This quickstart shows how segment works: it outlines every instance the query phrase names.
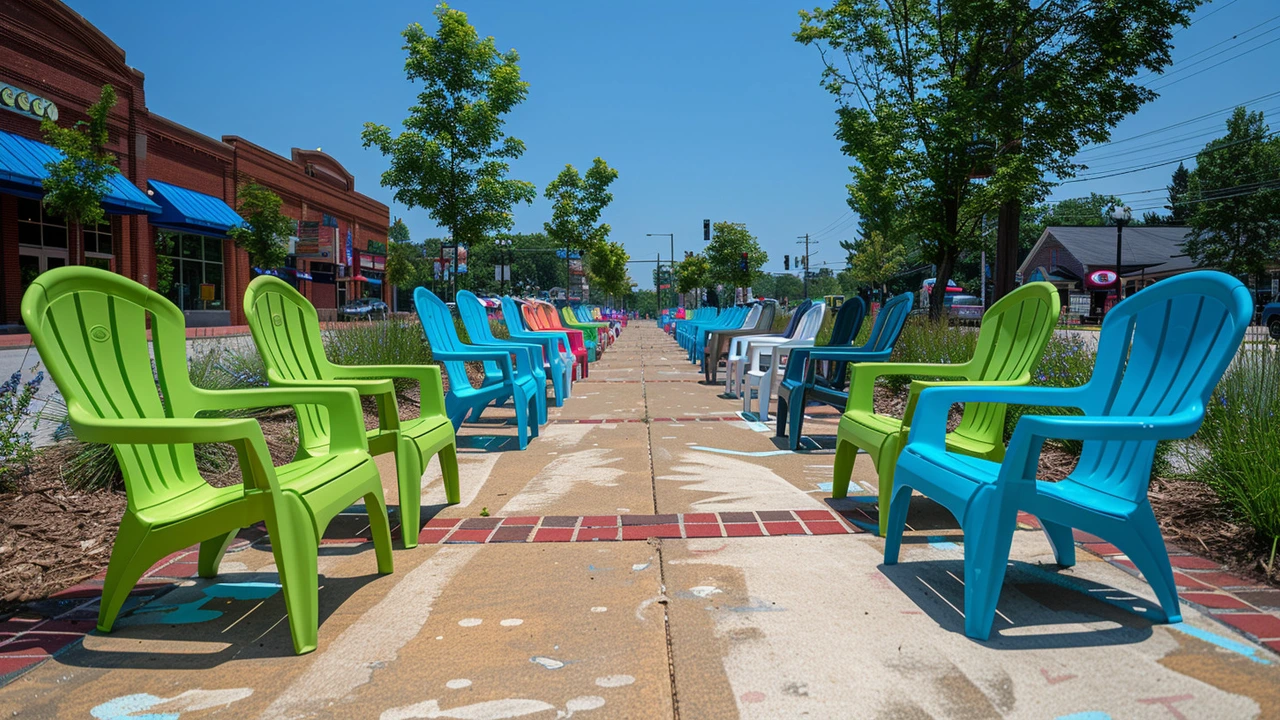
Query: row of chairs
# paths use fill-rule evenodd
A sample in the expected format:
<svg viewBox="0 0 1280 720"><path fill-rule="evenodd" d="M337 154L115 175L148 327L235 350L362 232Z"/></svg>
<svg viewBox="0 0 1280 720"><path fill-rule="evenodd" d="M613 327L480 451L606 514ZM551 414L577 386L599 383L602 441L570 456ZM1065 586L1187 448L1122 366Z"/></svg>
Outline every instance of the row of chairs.
<svg viewBox="0 0 1280 720"><path fill-rule="evenodd" d="M557 406L568 396L573 379L587 377L588 341L602 351L621 328L591 310L557 309L547 303L503 298L502 313L510 338L495 338L482 303L472 293L460 292L458 308L469 342L462 342L448 307L423 287L414 291L415 304L434 357L450 376L447 395L439 365L348 366L331 363L325 355L317 312L305 296L278 278L263 275L250 283L243 302L252 338L263 361L269 387L215 391L193 386L189 372L183 312L160 294L115 273L84 267L64 267L41 274L26 291L21 306L22 318L44 363L66 402L69 424L82 441L112 445L122 471L128 502L106 572L97 628L109 633L133 586L154 563L169 554L198 543L198 576L215 577L227 548L241 529L264 521L280 578L294 650L300 654L315 650L318 633L318 545L327 525L343 510L362 500L368 515L379 573L394 570L389 517L374 456L392 452L395 458L402 539L406 548L416 547L421 517L421 478L431 457L439 457L447 502L460 502L455 430L467 414L477 419L484 406L513 399L518 420L520 448L546 419L546 379L551 377ZM235 413L273 406L293 406L300 440L293 461L275 468L258 422ZM243 483L216 489L204 481L195 463L194 444L227 442L238 450ZM418 416L401 419L394 380L416 381L421 392ZM366 430L361 396L375 400L378 427ZM483 364L483 379L475 386L466 375L465 362Z"/></svg>
<svg viewBox="0 0 1280 720"><path fill-rule="evenodd" d="M928 364L887 363L912 305L910 293L894 297L879 312L869 336L860 348L851 347L865 313L859 299L842 306L827 346L814 348L804 336L737 336L739 345L726 354L730 385L748 398L756 371L779 377L777 435L784 435L789 421L791 450L799 447L805 406L818 403L841 407L833 475L833 498L847 497L856 453L868 452L878 473L879 531L886 538L884 562L896 564L913 490L926 495L950 511L960 523L965 539L965 633L982 641L990 636L1019 510L1038 517L1059 565L1075 564L1073 529L1083 530L1114 544L1132 560L1157 595L1165 622L1182 620L1172 568L1146 493L1157 442L1188 437L1200 426L1211 393L1240 346L1252 314L1249 292L1238 280L1219 272L1200 271L1165 280L1126 299L1107 314L1101 327L1092 379L1076 388L1030 387L1033 373L1056 327L1060 309L1059 292L1047 282L1024 285L995 303L982 317L973 357L963 362ZM1076 468L1061 482L1038 481L1039 454L1045 440L1079 441L1083 448ZM873 401L877 379L891 375L912 377L904 415L899 418L876 413ZM1004 438L1008 405L1057 408L1056 415L1021 415L1007 445ZM713 324L676 325L676 333L714 334ZM958 425L948 431L950 408L964 406ZM772 355L773 366L761 370L759 359ZM769 397L761 393L762 415Z"/></svg>

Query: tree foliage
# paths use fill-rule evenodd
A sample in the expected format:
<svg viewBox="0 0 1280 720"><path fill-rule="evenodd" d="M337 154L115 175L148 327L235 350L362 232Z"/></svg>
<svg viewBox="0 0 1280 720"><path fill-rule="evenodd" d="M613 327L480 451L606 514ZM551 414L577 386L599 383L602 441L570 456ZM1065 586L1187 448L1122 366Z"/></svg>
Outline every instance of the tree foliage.
<svg viewBox="0 0 1280 720"><path fill-rule="evenodd" d="M63 158L45 165L48 175L42 183L45 194L43 200L45 206L52 214L63 217L79 227L101 223L105 216L101 204L108 189L108 180L119 171L115 164L116 157L105 149L109 141L108 116L118 99L112 85L108 84L101 88L99 100L87 109L88 121L79 121L69 128L63 128L47 118L41 121L41 130L46 142L62 152Z"/></svg>
<svg viewBox="0 0 1280 720"><path fill-rule="evenodd" d="M228 232L237 246L247 252L251 267L270 269L283 266L288 253L288 239L294 230L294 221L281 211L282 199L266 187L253 183L241 185L237 192L238 212L245 222L242 226L231 228Z"/></svg>
<svg viewBox="0 0 1280 720"><path fill-rule="evenodd" d="M899 194L901 213L917 231L922 257L938 266L938 277L949 277L961 252L977 245L985 219L1007 201L1038 202L1051 186L1047 176L1069 177L1082 167L1073 159L1084 144L1106 142L1114 125L1156 94L1132 81L1141 70L1158 72L1170 62L1171 26L1184 25L1201 0L1134 0L1124 3L1045 2L1036 4L1006 0L835 0L831 7L802 13L797 41L818 47L824 60L823 84L839 101L836 136L855 164L855 186L860 171L874 176L893 168L904 188ZM942 316L942 294L931 297L931 315Z"/></svg>
<svg viewBox="0 0 1280 720"><path fill-rule="evenodd" d="M603 211L612 201L614 195L607 189L618 178L618 171L612 168L601 158L597 157L584 175L580 175L578 170L569 163L545 189L544 196L553 203L551 222L544 222L544 232L562 247L581 252L590 252L608 239L610 228L608 224L598 222Z"/></svg>
<svg viewBox="0 0 1280 720"><path fill-rule="evenodd" d="M1124 205L1122 201L1115 196L1092 193L1086 197L1069 198L1055 203L1043 203L1024 208L1021 218L1019 234L1020 247L1028 251L1039 239L1047 227L1074 226L1103 226L1111 223L1108 213L1112 206Z"/></svg>
<svg viewBox="0 0 1280 720"><path fill-rule="evenodd" d="M1180 162L1177 169L1172 174L1171 183L1167 188L1167 196L1169 204L1165 208L1170 211L1170 215L1164 224L1175 225L1186 225L1191 208L1185 203L1188 198L1190 173L1184 164Z"/></svg>
<svg viewBox="0 0 1280 720"><path fill-rule="evenodd" d="M388 239L393 242L406 243L410 242L411 238L411 234L407 225L402 218L396 218L388 230Z"/></svg>
<svg viewBox="0 0 1280 720"><path fill-rule="evenodd" d="M434 13L440 27L433 36L418 23L410 24L403 33L407 55L404 71L411 82L422 82L423 88L403 124L404 131L393 137L390 127L367 122L362 133L364 147L375 147L390 158L391 167L381 175L382 186L395 189L394 199L408 207L424 207L441 226L448 229L455 241L476 244L492 232L513 227L511 210L518 202L531 203L537 193L533 183L508 178L509 162L522 156L525 143L504 133L504 117L525 99L529 85L521 79L517 51L498 52L492 37L480 38L464 13L441 2Z"/></svg>
<svg viewBox="0 0 1280 720"><path fill-rule="evenodd" d="M427 268L423 256L423 247L406 241L391 240L388 244L385 266L385 281L393 286L403 288L411 288L424 283Z"/></svg>
<svg viewBox="0 0 1280 720"><path fill-rule="evenodd" d="M1273 138L1262 113L1238 107L1226 122L1227 134L1210 142L1197 156L1197 165L1188 178L1189 211L1187 219L1191 232L1184 249L1198 264L1219 269L1237 276L1259 278L1280 254L1280 140Z"/></svg>
<svg viewBox="0 0 1280 720"><path fill-rule="evenodd" d="M591 287L606 294L619 297L629 294L631 281L626 266L631 257L620 243L606 241L597 245L590 253L587 269L591 279Z"/></svg>
<svg viewBox="0 0 1280 720"><path fill-rule="evenodd" d="M848 252L848 263L853 276L863 283L883 289L888 281L906 266L906 252L902 245L887 238L878 231L872 231L849 244L841 243Z"/></svg>
<svg viewBox="0 0 1280 720"><path fill-rule="evenodd" d="M756 238L745 227L735 223L725 222L718 222L713 225L713 236L703 252L710 266L710 277L713 282L721 283L727 287L748 287L754 275L768 260L768 255L761 247ZM741 268L741 255L744 251L748 254L748 262L745 270Z"/></svg>
<svg viewBox="0 0 1280 720"><path fill-rule="evenodd" d="M685 257L685 259L676 264L675 272L676 288L679 293L683 294L702 290L710 285L710 265L706 257L701 254L693 254Z"/></svg>

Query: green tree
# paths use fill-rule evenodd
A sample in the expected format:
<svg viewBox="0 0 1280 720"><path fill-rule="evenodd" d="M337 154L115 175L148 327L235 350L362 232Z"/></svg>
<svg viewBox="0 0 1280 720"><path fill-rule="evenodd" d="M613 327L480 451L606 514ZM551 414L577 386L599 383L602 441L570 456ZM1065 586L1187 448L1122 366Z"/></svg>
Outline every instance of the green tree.
<svg viewBox="0 0 1280 720"><path fill-rule="evenodd" d="M411 234L407 225L402 218L396 218L388 230L388 239L393 242L406 243L411 242Z"/></svg>
<svg viewBox="0 0 1280 720"><path fill-rule="evenodd" d="M423 282L423 247L404 241L397 241L393 240L389 242L385 266L385 281L394 287L405 288L413 287Z"/></svg>
<svg viewBox="0 0 1280 720"><path fill-rule="evenodd" d="M99 100L87 109L88 121L78 121L68 129L47 118L41 121L41 130L46 142L62 152L63 158L45 165L48 176L41 182L45 193L43 200L45 206L52 214L64 217L79 234L81 241L76 245L83 248L83 226L99 224L104 218L102 200L108 189L108 180L119 171L115 164L116 157L105 149L109 141L108 116L118 99L112 85L108 84L101 88Z"/></svg>
<svg viewBox="0 0 1280 720"><path fill-rule="evenodd" d="M610 167L598 156L584 175L580 175L574 166L568 164L546 187L544 196L553 203L551 221L544 223L544 232L566 250L588 253L608 239L610 228L608 224L598 222L603 211L612 201L614 195L607 189L618 177L618 171Z"/></svg>
<svg viewBox="0 0 1280 720"><path fill-rule="evenodd" d="M655 317L658 311L658 301L656 293L651 290L637 290L632 300L634 309L642 316Z"/></svg>
<svg viewBox="0 0 1280 720"><path fill-rule="evenodd" d="M631 257L620 243L606 241L597 245L590 254L587 270L591 279L591 287L608 295L620 297L629 293L631 281L626 267Z"/></svg>
<svg viewBox="0 0 1280 720"><path fill-rule="evenodd" d="M889 240L878 231L873 231L847 244L841 243L848 252L848 262L850 270L855 278L864 283L884 290L887 281L906 266L906 252L902 245Z"/></svg>
<svg viewBox="0 0 1280 720"><path fill-rule="evenodd" d="M392 163L380 178L383 186L395 189L394 200L409 207L424 207L441 226L447 228L455 241L477 245L491 232L512 227L511 209L519 202L531 203L537 193L533 183L508 178L509 162L522 156L525 143L504 133L504 117L525 99L529 84L521 80L517 51L498 52L492 37L481 38L464 13L440 3L434 13L439 25L436 35L431 35L417 22L404 30L405 71L409 80L424 86L403 124L404 130L395 137L387 126L367 122L362 133L364 147L377 147Z"/></svg>
<svg viewBox="0 0 1280 720"><path fill-rule="evenodd" d="M1186 203L1189 191L1189 185L1190 173L1182 162L1172 174L1171 183L1167 188L1167 196L1169 203L1165 208L1171 212L1165 223L1171 225L1186 225L1190 212L1190 208Z"/></svg>
<svg viewBox="0 0 1280 720"><path fill-rule="evenodd" d="M1191 232L1183 250L1200 265L1217 268L1234 275L1261 280L1268 266L1280 256L1280 142L1272 137L1262 112L1251 112L1239 106L1227 121L1227 135L1210 142L1197 156L1197 167L1190 172L1188 182L1191 208L1187 219Z"/></svg>
<svg viewBox="0 0 1280 720"><path fill-rule="evenodd" d="M985 222L1005 202L1037 202L1048 192L1050 176L1071 177L1082 167L1073 159L1084 144L1106 142L1114 125L1156 94L1132 81L1141 70L1158 72L1170 62L1171 26L1184 25L1201 0L1135 0L1125 3L1028 2L1024 0L835 0L830 8L802 12L797 41L819 48L824 62L823 84L839 100L837 134L844 152L866 171L897 167L902 217L916 230L923 259L937 265L938 278L950 277L962 252L977 247ZM942 317L942 292L931 297L930 315Z"/></svg>
<svg viewBox="0 0 1280 720"><path fill-rule="evenodd" d="M238 213L246 220L242 226L230 229L228 233L239 247L248 254L251 267L267 269L283 266L288 253L287 239L294 231L294 220L281 213L282 199L270 190L253 182L240 186L237 193Z"/></svg>
<svg viewBox="0 0 1280 720"><path fill-rule="evenodd" d="M710 266L705 256L701 254L690 254L677 264L675 270L676 288L679 293L683 294L699 292L710 285Z"/></svg>
<svg viewBox="0 0 1280 720"><path fill-rule="evenodd" d="M1028 207L1022 212L1019 233L1020 245L1023 250L1030 250L1048 227L1075 226L1101 226L1110 224L1109 211L1111 207L1124 204L1118 197L1092 193L1086 197L1069 198L1055 203L1042 203Z"/></svg>
<svg viewBox="0 0 1280 720"><path fill-rule="evenodd" d="M785 299L790 303L794 303L802 297L803 293L803 282L801 278L790 274L782 274L774 276L775 280L774 287L774 298L780 301Z"/></svg>
<svg viewBox="0 0 1280 720"><path fill-rule="evenodd" d="M740 288L748 287L757 272L768 260L768 255L760 246L756 238L743 225L727 222L718 222L713 225L713 236L703 252L710 266L710 276L711 280L729 287ZM745 252L748 256L746 269L741 267L741 255Z"/></svg>

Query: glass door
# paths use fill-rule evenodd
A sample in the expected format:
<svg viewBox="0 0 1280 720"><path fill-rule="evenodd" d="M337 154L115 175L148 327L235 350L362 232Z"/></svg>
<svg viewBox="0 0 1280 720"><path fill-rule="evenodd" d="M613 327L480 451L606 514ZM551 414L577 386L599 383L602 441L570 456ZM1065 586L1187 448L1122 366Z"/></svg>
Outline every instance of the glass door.
<svg viewBox="0 0 1280 720"><path fill-rule="evenodd" d="M19 266L21 291L25 291L38 275L49 270L62 267L67 265L67 250L62 248L39 248L19 246Z"/></svg>

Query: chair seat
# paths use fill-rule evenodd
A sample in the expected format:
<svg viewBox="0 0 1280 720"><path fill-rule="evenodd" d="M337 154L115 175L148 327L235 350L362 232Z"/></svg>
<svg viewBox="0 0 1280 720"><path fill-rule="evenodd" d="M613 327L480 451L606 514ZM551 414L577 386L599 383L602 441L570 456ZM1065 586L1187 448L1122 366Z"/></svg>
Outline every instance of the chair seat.
<svg viewBox="0 0 1280 720"><path fill-rule="evenodd" d="M401 433L405 436L415 440L425 436L445 426L451 426L448 417L441 415L429 416L401 422Z"/></svg>
<svg viewBox="0 0 1280 720"><path fill-rule="evenodd" d="M1101 513L1117 519L1124 519L1134 514L1138 507L1137 503L1108 494L1081 484L1069 477L1059 482L1037 482L1035 495L1027 499L1024 508L1032 514L1037 514L1037 509L1052 505L1067 505L1084 513Z"/></svg>

